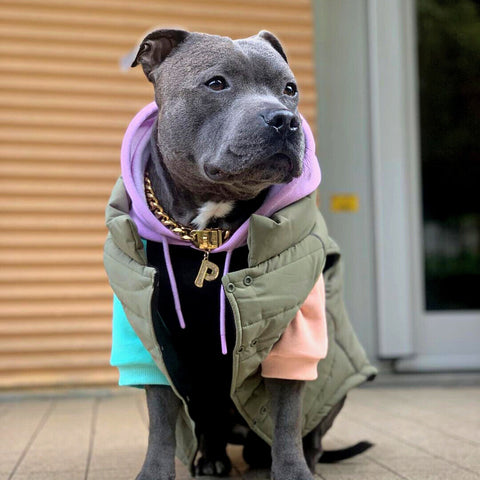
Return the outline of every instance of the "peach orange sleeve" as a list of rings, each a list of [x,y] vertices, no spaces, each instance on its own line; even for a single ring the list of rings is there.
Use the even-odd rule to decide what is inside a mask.
[[[325,305],[325,288],[323,275],[320,275],[319,279],[295,317],[286,329],[282,336],[262,363],[262,376],[268,378],[276,378],[296,380],[315,380],[317,376],[317,367],[318,361],[326,356],[328,345]]]

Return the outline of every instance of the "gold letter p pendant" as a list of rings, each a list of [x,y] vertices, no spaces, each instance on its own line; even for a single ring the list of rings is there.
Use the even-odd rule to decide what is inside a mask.
[[[199,270],[194,283],[196,287],[202,288],[204,281],[213,281],[218,277],[219,273],[219,267],[214,263],[208,260],[209,254],[210,253],[206,252],[203,259]]]

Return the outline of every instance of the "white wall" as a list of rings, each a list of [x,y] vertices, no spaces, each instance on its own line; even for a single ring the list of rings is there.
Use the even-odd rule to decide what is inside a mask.
[[[321,205],[331,236],[340,244],[345,262],[345,292],[347,306],[352,323],[370,359],[374,360],[378,354],[375,296],[374,229],[372,203],[372,179],[370,133],[367,16],[366,0],[312,0],[316,25],[316,57],[318,106],[317,153],[321,165],[323,179],[320,187]],[[354,213],[331,213],[329,206],[330,196],[336,193],[353,193],[359,196],[359,210]]]
[[[332,235],[342,247],[346,265],[346,302],[356,331],[371,358],[395,359],[413,354],[413,298],[416,294],[412,281],[414,269],[420,264],[412,240],[418,237],[417,198],[418,175],[416,110],[413,0],[313,0],[316,30],[316,58],[318,101],[318,152],[323,172],[323,182],[320,188],[323,212]],[[338,193],[350,193],[358,196],[361,205],[358,211],[337,213],[330,210],[330,196]]]

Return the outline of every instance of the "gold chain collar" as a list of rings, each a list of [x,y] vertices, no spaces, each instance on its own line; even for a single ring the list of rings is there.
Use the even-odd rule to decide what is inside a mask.
[[[204,280],[211,281],[218,277],[219,270],[217,265],[208,260],[209,252],[214,249],[219,247],[230,237],[230,231],[216,228],[200,230],[194,229],[190,227],[182,225],[174,220],[167,214],[159,203],[155,195],[149,175],[145,172],[144,179],[144,183],[146,199],[150,210],[155,216],[164,226],[184,240],[192,242],[196,247],[205,252],[204,258],[201,264],[200,269],[194,282],[196,286],[202,288]]]
[[[190,241],[198,248],[205,251],[209,251],[219,247],[230,237],[230,231],[216,228],[212,228],[200,230],[182,225],[174,220],[166,213],[156,197],[148,173],[145,173],[144,182],[147,202],[151,211],[155,216],[164,226],[184,240]]]

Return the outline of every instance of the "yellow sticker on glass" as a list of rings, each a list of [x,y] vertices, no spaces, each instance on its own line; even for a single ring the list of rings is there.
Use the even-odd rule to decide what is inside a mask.
[[[359,196],[355,194],[335,194],[330,196],[330,207],[331,211],[336,212],[357,212],[359,209]]]

